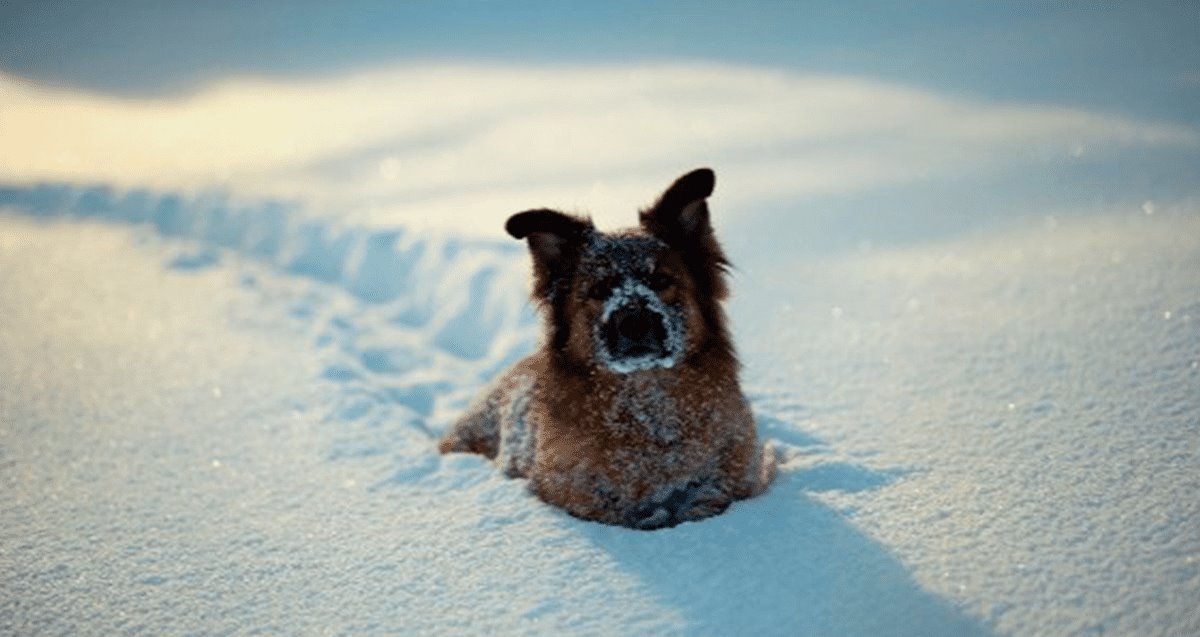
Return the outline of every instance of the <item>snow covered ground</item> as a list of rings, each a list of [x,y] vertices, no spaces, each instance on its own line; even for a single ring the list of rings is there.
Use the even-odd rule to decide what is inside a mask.
[[[309,217],[277,204],[240,205],[227,199],[67,186],[17,186],[0,194],[0,635],[332,634],[1200,635],[1200,209],[1195,202],[1021,216],[985,231],[837,250],[752,250],[774,221],[736,222],[737,211],[717,206],[714,218],[739,262],[731,308],[747,388],[764,435],[782,443],[789,457],[773,489],[714,518],[652,533],[580,522],[540,502],[475,456],[438,457],[433,442],[467,400],[501,368],[533,347],[538,326],[525,300],[527,264],[522,245],[501,238],[499,215],[494,239]]]
[[[0,3],[0,637],[35,635],[1067,635],[1200,636],[1200,82],[1195,11],[1169,2],[1077,9],[1044,3],[759,3],[698,7],[680,2],[536,3],[269,2],[91,3]],[[717,169],[713,223],[736,266],[729,309],[759,430],[786,451],[779,478],[768,493],[701,522],[649,533],[582,522],[542,503],[476,456],[438,456],[434,442],[478,390],[537,343],[524,246],[501,231],[508,214],[542,205],[593,214],[602,229],[625,223],[677,175],[705,164]]]

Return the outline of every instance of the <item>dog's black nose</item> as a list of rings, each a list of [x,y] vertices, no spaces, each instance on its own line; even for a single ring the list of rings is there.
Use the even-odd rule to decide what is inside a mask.
[[[661,328],[661,320],[655,315],[646,310],[640,308],[632,310],[623,310],[618,312],[614,318],[617,331],[624,338],[636,342],[640,341],[651,335],[657,324]]]
[[[610,318],[606,331],[610,351],[621,356],[641,356],[651,354],[659,354],[665,352],[666,329],[663,318],[660,314],[639,305],[634,305],[617,310]]]

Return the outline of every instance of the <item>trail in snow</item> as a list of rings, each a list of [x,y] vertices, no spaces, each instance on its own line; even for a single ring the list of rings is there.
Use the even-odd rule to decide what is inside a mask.
[[[892,478],[852,464],[812,462],[780,477],[772,496],[740,504],[714,522],[656,535],[580,522],[541,503],[476,456],[438,457],[433,444],[440,430],[495,372],[531,347],[537,330],[525,300],[525,265],[518,249],[382,230],[338,227],[278,209],[212,212],[219,202],[127,197],[72,193],[52,206],[30,206],[44,191],[3,193],[7,203],[51,225],[5,220],[3,270],[9,311],[38,302],[75,341],[25,341],[41,317],[10,325],[4,376],[42,375],[48,382],[22,384],[5,396],[5,422],[26,423],[5,432],[6,480],[5,631],[46,634],[324,632],[386,634],[620,632],[649,633],[870,634],[898,625],[915,635],[982,633],[975,622],[913,584],[902,564],[807,492],[877,488]],[[72,393],[76,377],[59,375],[77,355],[88,359],[82,392],[96,394],[96,405],[61,407],[53,398]],[[128,233],[75,220],[135,221],[139,247],[129,254]],[[803,443],[810,458],[821,458],[827,448],[797,430],[784,439]],[[106,304],[131,308],[127,333],[119,312],[89,315],[89,308]],[[146,341],[158,323],[186,325],[188,330]],[[775,433],[789,429],[785,420],[765,417]],[[130,353],[110,360],[102,352],[113,349]],[[74,465],[49,460],[79,455]]]

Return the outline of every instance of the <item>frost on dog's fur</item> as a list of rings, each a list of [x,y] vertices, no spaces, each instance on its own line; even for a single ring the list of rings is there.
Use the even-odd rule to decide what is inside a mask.
[[[599,321],[593,331],[593,338],[596,342],[597,357],[607,368],[617,373],[624,374],[660,367],[669,369],[675,365],[683,352],[684,344],[684,320],[677,308],[668,306],[645,285],[629,277],[619,287],[615,288],[602,310]],[[660,355],[649,354],[641,356],[622,358],[615,357],[604,347],[600,328],[611,318],[616,310],[636,300],[644,302],[650,310],[664,318],[663,323],[666,334],[664,341],[664,352]]]
[[[524,375],[516,375],[512,390],[504,396],[505,400],[498,405],[497,415],[499,421],[505,425],[499,431],[500,443],[495,463],[510,477],[526,475],[532,466],[534,454],[534,433],[531,427],[528,416],[529,404],[534,383],[532,377]]]
[[[712,231],[706,200],[715,184],[711,170],[699,169],[681,177],[649,208],[639,214],[640,227],[613,233],[598,232],[589,220],[542,208],[512,215],[505,227],[514,238],[527,239],[533,262],[533,297],[545,318],[545,338],[538,351],[514,365],[456,422],[439,445],[442,452],[467,451],[493,458],[506,475],[527,478],[539,497],[581,518],[648,530],[717,515],[735,500],[760,494],[772,480],[776,463],[773,447],[759,447],[753,417],[738,385],[738,365],[720,302],[728,295],[723,276],[728,263]]]

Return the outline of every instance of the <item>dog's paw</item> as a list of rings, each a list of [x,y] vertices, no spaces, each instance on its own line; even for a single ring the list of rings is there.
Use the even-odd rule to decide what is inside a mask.
[[[647,530],[673,526],[686,521],[698,520],[720,514],[729,506],[730,497],[710,480],[693,480],[682,486],[661,491],[653,497],[629,510],[625,517],[625,524],[630,527]]]

